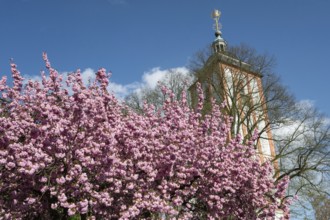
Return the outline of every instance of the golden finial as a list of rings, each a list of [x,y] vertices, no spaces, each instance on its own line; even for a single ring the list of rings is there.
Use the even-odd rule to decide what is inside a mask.
[[[212,15],[211,15],[215,22],[215,31],[219,33],[221,33],[220,28],[221,28],[219,23],[219,19],[221,15],[221,12],[220,11],[215,9],[212,13]]]

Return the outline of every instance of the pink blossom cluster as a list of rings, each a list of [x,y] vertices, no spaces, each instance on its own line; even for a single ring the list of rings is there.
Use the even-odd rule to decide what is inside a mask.
[[[172,93],[164,87],[163,91],[167,98],[161,110],[155,111],[153,106],[145,105],[145,114],[138,114],[132,111],[106,90],[109,80],[105,69],[100,69],[96,74],[96,80],[88,85],[83,84],[80,71],[70,74],[66,82],[68,86],[63,86],[62,77],[50,64],[45,53],[44,57],[49,76],[42,72],[42,82],[30,80],[24,87],[22,77],[14,64],[12,64],[13,87],[8,86],[4,76],[0,82],[0,90],[2,98],[0,105],[0,219],[64,219],[78,214],[83,219],[157,219],[161,218],[176,219],[258,219],[273,219],[277,209],[287,210],[288,205],[284,199],[288,179],[275,183],[272,177],[272,165],[268,163],[261,164],[255,154],[252,139],[247,145],[243,145],[240,136],[229,141],[230,119],[221,113],[221,107],[214,104],[212,112],[207,115],[200,114],[203,97],[200,92],[200,106],[196,109],[190,109],[184,93],[181,101],[175,101]],[[67,88],[72,88],[72,93],[68,92]]]

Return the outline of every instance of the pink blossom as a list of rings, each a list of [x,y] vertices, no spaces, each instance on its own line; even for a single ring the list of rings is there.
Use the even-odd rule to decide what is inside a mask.
[[[8,167],[6,168],[10,170],[17,166],[14,164],[16,163],[10,162],[8,163],[7,163],[6,167]]]
[[[71,215],[88,213],[90,219],[141,219],[147,216],[164,216],[169,219],[198,219],[202,216],[209,219],[258,219],[273,218],[277,208],[288,210],[288,201],[284,200],[288,179],[275,183],[272,177],[272,168],[269,163],[261,164],[256,157],[253,144],[254,136],[248,145],[242,144],[239,136],[228,141],[228,132],[231,126],[231,119],[221,113],[221,106],[214,105],[209,115],[201,116],[203,94],[200,88],[198,109],[190,109],[185,94],[180,102],[174,101],[172,92],[165,87],[161,89],[167,98],[161,109],[156,113],[154,106],[146,105],[144,114],[137,114],[121,103],[106,90],[109,84],[109,75],[103,67],[96,74],[96,80],[88,85],[83,84],[80,71],[69,74],[67,83],[73,92],[69,94],[67,89],[63,87],[61,77],[51,65],[45,52],[43,56],[49,76],[42,72],[42,83],[30,81],[27,86],[23,86],[23,79],[15,64],[11,64],[13,87],[8,86],[4,77],[0,82],[1,96],[9,102],[3,102],[0,107],[0,178],[0,218],[15,219],[48,218],[54,212],[67,213],[67,217]],[[4,109],[11,109],[5,114],[1,114]]]
[[[63,176],[61,177],[56,179],[56,182],[61,185],[65,183],[66,181],[66,180]]]
[[[36,199],[34,198],[27,198],[26,201],[29,205],[31,205],[36,202]]]
[[[51,208],[53,209],[57,209],[58,205],[57,203],[53,203],[52,205],[51,203]]]

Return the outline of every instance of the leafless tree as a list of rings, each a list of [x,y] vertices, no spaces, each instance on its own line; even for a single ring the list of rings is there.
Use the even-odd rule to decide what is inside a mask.
[[[161,90],[163,86],[170,90],[174,93],[176,100],[180,100],[182,92],[188,88],[194,78],[191,74],[187,74],[174,69],[170,69],[163,79],[159,82],[155,88],[144,87],[137,91],[127,96],[125,99],[126,104],[137,112],[142,113],[143,111],[143,107],[144,103],[153,104],[156,110],[160,107],[163,102],[165,97]]]
[[[259,139],[255,148],[262,148],[266,140],[274,143],[276,148],[276,154],[269,158],[276,164],[276,172],[274,176],[279,180],[285,176],[289,176],[291,180],[289,196],[298,195],[308,200],[314,195],[328,195],[329,188],[324,183],[329,181],[330,165],[330,125],[325,116],[321,115],[312,105],[296,101],[294,97],[283,84],[280,79],[273,71],[275,63],[274,57],[264,54],[260,55],[253,49],[243,44],[235,47],[229,47],[225,53],[219,54],[214,54],[208,50],[197,53],[191,64],[191,69],[197,80],[201,84],[205,94],[204,112],[210,110],[212,98],[221,103],[226,102],[225,113],[233,117],[231,135],[243,134],[248,141],[256,128],[259,133]],[[194,85],[190,88],[192,94],[192,103],[194,104],[194,93],[196,89]],[[226,75],[227,70],[231,71],[231,76]],[[263,81],[257,85],[253,81]]]
[[[315,212],[315,216],[316,220],[326,220],[330,219],[330,198],[324,195],[311,195],[312,199],[311,203]]]

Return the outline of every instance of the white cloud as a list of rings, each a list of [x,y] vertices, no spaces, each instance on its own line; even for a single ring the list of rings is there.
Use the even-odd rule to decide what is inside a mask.
[[[167,71],[166,70],[162,70],[158,67],[154,68],[149,71],[144,73],[142,77],[143,83],[147,86],[151,88],[155,88],[157,84],[161,79],[165,77]]]
[[[189,71],[186,67],[180,67],[168,69],[161,70],[160,67],[157,67],[153,68],[149,71],[145,72],[142,77],[142,81],[144,86],[151,88],[155,88],[156,87],[158,82],[162,81],[162,78],[163,80],[165,76],[171,72],[179,72],[183,74],[184,75],[188,75]]]
[[[272,131],[273,135],[274,135],[281,138],[290,136],[294,134],[298,136],[302,133],[306,132],[306,130],[309,130],[309,124],[311,119],[313,119],[314,118],[310,116],[313,114],[313,110],[315,107],[315,102],[312,100],[305,99],[307,100],[301,100],[295,104],[300,113],[298,115],[294,115],[295,118],[289,118],[285,119],[285,122]],[[328,122],[329,118],[324,118],[324,122]],[[300,141],[299,137],[296,141]]]
[[[324,121],[325,125],[329,125],[330,127],[330,118],[324,118]]]
[[[107,89],[112,93],[115,94],[116,97],[120,99],[124,98],[127,95],[133,90],[135,89],[135,83],[130,84],[126,85],[119,84],[111,81],[111,77],[110,80],[109,85]],[[89,83],[94,81],[96,77],[96,71],[91,68],[87,68],[81,72],[82,82],[83,80],[84,85],[88,85]],[[68,73],[66,72],[62,75],[66,75]]]
[[[301,123],[301,121],[290,120],[286,120],[286,122],[280,126],[281,127],[273,130],[272,131],[273,135],[278,138],[283,138],[288,136],[292,134],[296,131],[298,130],[303,131],[305,125]]]
[[[89,85],[87,84],[91,81],[94,81],[95,79],[95,71],[93,69],[89,68],[85,69],[85,70],[81,72],[82,82],[83,80],[84,85]]]
[[[168,69],[162,69],[159,67],[155,67],[143,73],[140,81],[133,82],[128,84],[121,84],[114,82],[112,82],[110,77],[110,82],[108,88],[110,92],[114,93],[117,98],[122,99],[129,94],[133,92],[137,92],[138,93],[144,89],[142,88],[150,88],[152,89],[156,87],[158,82],[161,82],[167,74],[169,74],[172,72],[179,72],[184,75],[188,75],[189,71],[186,67],[179,67]],[[95,79],[95,75],[96,71],[91,68],[87,68],[81,72],[82,81],[87,86],[89,82],[93,82]],[[34,81],[38,81],[41,82],[41,76],[35,75],[29,76],[31,75],[24,75],[24,84],[30,79]],[[60,72],[63,77],[63,84],[66,88],[66,84],[65,82],[67,78],[68,71]]]
[[[135,84],[128,84],[126,85],[118,84],[114,82],[110,82],[108,88],[109,91],[114,94],[117,98],[122,99],[130,93],[135,90]]]
[[[301,100],[296,104],[298,108],[305,109],[310,109],[315,107],[315,101],[307,99],[305,100]]]
[[[157,67],[153,68],[148,71],[144,72],[141,78],[141,81],[138,81],[127,84],[121,84],[111,81],[110,77],[110,82],[108,88],[109,91],[115,94],[116,97],[120,99],[124,99],[125,97],[126,96],[133,92],[135,92],[139,93],[145,88],[150,88],[152,89],[156,87],[158,82],[161,82],[167,74],[169,74],[172,72],[179,72],[183,74],[184,75],[188,75],[189,71],[186,67],[179,67],[168,69],[161,69],[160,67]],[[87,85],[89,79],[93,81],[95,78],[95,73],[96,71],[90,68],[86,68],[82,73],[83,82]]]

